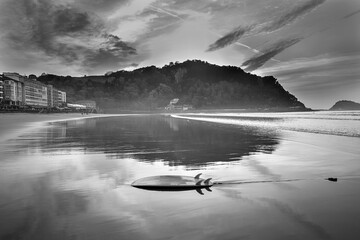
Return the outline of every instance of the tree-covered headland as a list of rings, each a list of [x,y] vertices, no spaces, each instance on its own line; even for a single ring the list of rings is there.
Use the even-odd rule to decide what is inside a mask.
[[[257,108],[285,108],[302,109],[306,107],[298,99],[283,88],[273,76],[261,77],[245,72],[240,68],[233,66],[220,66],[197,60],[191,60],[180,63],[171,63],[161,68],[151,66],[137,69],[133,71],[125,71],[111,72],[101,76],[92,76],[76,77],[45,74],[37,79],[46,84],[51,84],[55,87],[67,92],[68,102],[74,102],[78,100],[88,99],[95,100],[100,108],[105,109],[132,110],[153,110],[165,107],[171,99],[180,98],[179,104],[188,104],[196,108],[212,109],[223,108],[244,108],[248,109]]]

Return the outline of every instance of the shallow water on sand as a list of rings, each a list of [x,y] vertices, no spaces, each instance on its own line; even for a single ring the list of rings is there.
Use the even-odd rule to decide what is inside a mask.
[[[123,116],[109,118],[89,119],[51,123],[24,132],[20,137],[6,141],[0,145],[0,239],[360,239],[359,219],[360,213],[360,181],[358,177],[360,170],[360,138],[356,135],[360,128],[360,122],[353,113],[343,112],[341,116],[329,117],[329,113],[316,113],[316,117],[309,117],[309,113],[255,114],[204,114],[175,116],[149,115]],[[204,178],[212,177],[216,181],[232,182],[300,179],[299,181],[217,185],[200,195],[196,191],[164,192],[149,191],[133,188],[130,184],[139,178],[162,174],[194,176],[201,172]],[[340,177],[338,182],[324,181],[328,177]]]

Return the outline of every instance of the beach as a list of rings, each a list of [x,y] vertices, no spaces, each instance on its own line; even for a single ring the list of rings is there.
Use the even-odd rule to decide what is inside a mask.
[[[52,114],[30,113],[22,113],[0,113],[0,142],[7,140],[10,138],[14,138],[19,135],[24,131],[41,126],[43,123],[50,122],[54,122],[58,121],[82,119],[91,118],[106,117],[115,116],[111,114],[97,114],[83,115],[80,113],[58,113]]]
[[[5,223],[0,226],[0,239],[331,239],[356,239],[360,237],[360,231],[357,226],[360,213],[359,203],[360,167],[359,133],[360,111],[348,112],[284,113],[218,113],[174,114],[170,116],[141,114],[135,115],[120,115],[102,118],[77,119],[67,121],[43,122],[20,132],[12,129],[16,137],[3,141],[1,149],[0,173],[0,222]],[[194,176],[200,173],[216,182],[221,183],[199,193],[195,191],[149,191],[132,187],[131,182],[144,177],[162,175],[177,175]],[[32,124],[41,119],[34,116],[32,121],[25,124]],[[330,177],[337,178],[336,182],[325,180]],[[18,120],[15,125],[24,125],[23,120]]]

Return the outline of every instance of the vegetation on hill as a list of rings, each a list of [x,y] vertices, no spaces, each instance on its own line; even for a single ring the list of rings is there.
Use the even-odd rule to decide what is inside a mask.
[[[256,76],[245,72],[240,68],[232,66],[219,66],[198,60],[191,60],[181,63],[171,63],[161,68],[151,66],[137,69],[133,71],[121,71],[109,73],[103,76],[90,76],[78,77],[49,75],[42,75],[37,79],[43,83],[50,84],[59,89],[66,91],[69,102],[85,99],[95,100],[101,108],[107,109],[111,108],[124,109],[150,110],[165,107],[172,98],[180,98],[179,104],[189,104],[197,108],[285,108],[305,108],[303,104],[281,86],[274,77],[269,76],[265,77]]]
[[[358,103],[351,101],[346,100],[342,100],[337,102],[328,110],[334,110],[332,111],[341,110],[360,110],[360,103]]]

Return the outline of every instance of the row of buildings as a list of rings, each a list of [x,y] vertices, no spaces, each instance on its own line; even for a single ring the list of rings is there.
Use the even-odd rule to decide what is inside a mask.
[[[26,106],[46,108],[58,107],[64,105],[66,102],[66,92],[61,91],[55,88],[51,85],[47,85],[37,81],[35,75],[30,75],[29,77],[23,76],[17,73],[5,72],[0,75],[0,104],[7,106]]]

